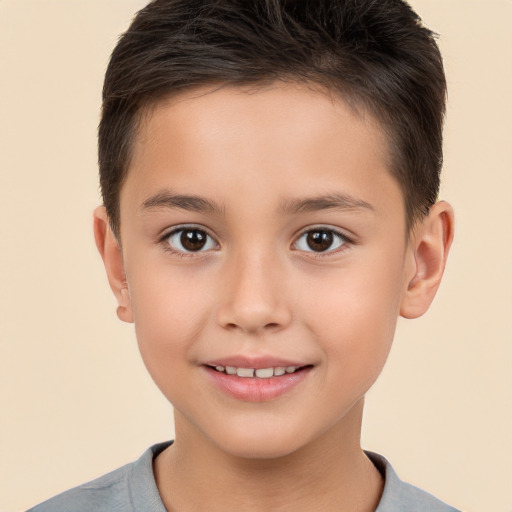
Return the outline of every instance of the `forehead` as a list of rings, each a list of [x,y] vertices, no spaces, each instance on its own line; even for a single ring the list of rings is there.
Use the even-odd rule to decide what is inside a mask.
[[[381,125],[361,103],[351,97],[343,98],[338,94],[318,84],[290,82],[273,82],[241,86],[223,84],[193,88],[181,93],[171,95],[153,103],[144,109],[137,127],[134,143],[134,153],[147,149],[147,144],[172,117],[176,128],[183,131],[192,126],[195,133],[199,136],[206,134],[205,129],[211,133],[222,125],[222,138],[228,137],[228,123],[238,138],[249,135],[261,135],[261,128],[271,127],[274,132],[282,128],[281,136],[277,141],[282,148],[291,142],[300,142],[301,135],[310,139],[313,131],[327,139],[330,131],[333,137],[337,136],[340,126],[340,121],[350,122],[353,126],[353,134],[358,137],[365,136],[364,132],[372,131],[372,137],[377,143],[384,159],[387,159],[387,141]],[[291,123],[296,123],[292,133],[289,128]],[[272,130],[266,130],[270,136]],[[260,133],[256,134],[252,129]]]
[[[178,189],[180,193],[216,192],[218,202],[223,202],[232,186],[217,187],[224,178],[243,192],[246,206],[253,200],[269,199],[282,200],[308,194],[312,196],[334,192],[360,196],[363,201],[379,195],[385,181],[397,186],[389,171],[387,140],[378,122],[364,111],[357,111],[336,95],[300,84],[277,83],[262,87],[240,87],[230,86],[199,88],[157,103],[142,116],[135,142],[127,179],[121,194],[121,207],[124,196],[137,197],[140,203],[163,188]]]

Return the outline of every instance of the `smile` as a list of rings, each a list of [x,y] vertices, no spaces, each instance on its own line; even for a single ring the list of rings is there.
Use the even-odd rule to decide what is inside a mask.
[[[250,361],[246,358],[232,357],[230,361],[213,361],[202,365],[206,375],[219,391],[233,398],[248,402],[263,402],[276,399],[288,393],[308,379],[314,366],[310,364],[304,365],[288,362],[283,360],[265,361],[261,359]]]
[[[223,366],[219,365],[214,367],[217,372],[224,373],[228,375],[236,375],[243,378],[253,378],[268,379],[274,377],[282,376],[286,374],[294,374],[300,367],[295,366],[281,367],[255,368],[246,368],[230,366]]]

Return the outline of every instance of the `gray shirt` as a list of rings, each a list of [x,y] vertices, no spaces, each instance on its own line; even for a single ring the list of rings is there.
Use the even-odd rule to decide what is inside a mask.
[[[171,443],[167,442],[155,445],[145,451],[139,459],[97,479],[67,491],[31,509],[28,512],[166,512],[157,489],[152,468],[153,459]],[[387,460],[378,454],[367,452],[369,457],[385,479],[385,485],[381,499],[375,512],[459,512],[431,495],[413,486],[401,481]]]

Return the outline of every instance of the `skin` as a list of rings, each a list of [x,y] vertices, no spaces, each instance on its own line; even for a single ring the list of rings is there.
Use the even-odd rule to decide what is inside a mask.
[[[132,161],[120,194],[121,244],[113,237],[103,206],[95,211],[95,236],[123,321],[134,322],[141,354],[152,377],[175,409],[176,442],[156,459],[153,471],[166,509],[183,511],[210,510],[284,511],[329,510],[359,512],[375,510],[382,491],[383,480],[359,446],[364,396],[381,372],[390,349],[398,316],[416,318],[427,310],[439,285],[453,234],[453,209],[445,202],[437,203],[407,237],[402,191],[387,168],[387,142],[379,126],[369,115],[357,114],[341,100],[298,84],[276,84],[255,90],[232,87],[191,91],[159,104],[145,117],[135,141]],[[307,374],[294,388],[271,400],[249,401],[231,397],[212,383],[204,363],[234,355],[278,357],[311,366]],[[204,251],[186,252],[180,242],[181,232],[170,238],[170,233],[184,225],[198,228],[208,235]],[[333,235],[333,246],[316,253],[307,242],[307,234],[320,228]],[[204,202],[176,200],[176,196],[200,197]]]

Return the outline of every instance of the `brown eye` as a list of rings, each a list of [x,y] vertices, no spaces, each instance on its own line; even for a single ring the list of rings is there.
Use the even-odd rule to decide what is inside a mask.
[[[313,231],[308,233],[306,238],[309,248],[316,252],[320,252],[328,250],[331,246],[333,241],[332,233],[325,231]]]
[[[337,249],[346,243],[347,241],[345,237],[336,231],[328,229],[313,229],[302,234],[296,242],[295,247],[299,250],[309,252],[331,252]]]
[[[212,238],[203,230],[194,228],[184,228],[174,231],[167,239],[169,245],[175,250],[181,252],[198,252],[214,248],[216,245]]]
[[[207,240],[207,236],[204,232],[197,230],[186,230],[188,231],[183,231],[180,237],[180,241],[182,245],[186,250],[191,251],[198,251],[202,249],[205,245]]]

